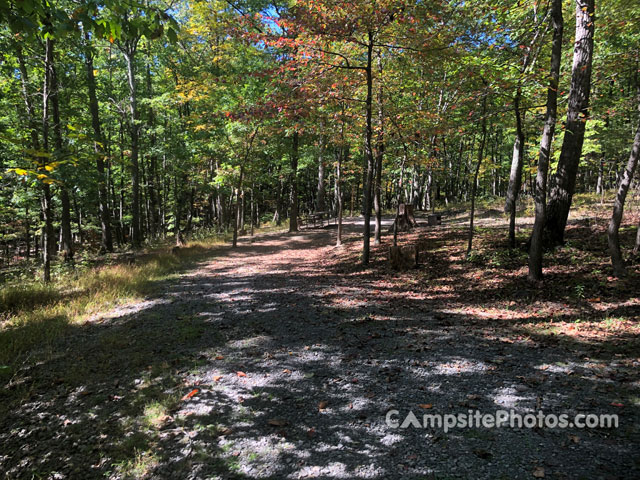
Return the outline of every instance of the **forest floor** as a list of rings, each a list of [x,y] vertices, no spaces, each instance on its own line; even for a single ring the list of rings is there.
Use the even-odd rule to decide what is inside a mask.
[[[385,259],[391,236],[385,231],[382,246],[373,248],[370,266],[359,265],[361,219],[347,219],[345,245],[335,248],[335,227],[241,238],[236,250],[225,247],[176,279],[161,282],[148,298],[92,317],[69,328],[41,362],[28,362],[0,392],[0,472],[7,478],[102,478],[249,479],[254,478],[389,479],[640,478],[640,267],[636,261],[627,280],[610,278],[601,218],[589,214],[572,222],[567,233],[567,245],[547,255],[549,266],[545,287],[535,288],[525,283],[526,251],[506,249],[504,221],[499,211],[480,212],[474,257],[465,261],[467,216],[449,211],[440,227],[420,227],[400,237],[401,242],[421,244],[420,267],[403,272],[390,270]],[[618,414],[619,428],[523,428],[392,428],[385,423],[386,412],[395,409],[401,422],[407,413],[457,414],[475,410],[492,414],[498,409],[559,414]],[[623,243],[632,245],[634,230],[623,230]]]

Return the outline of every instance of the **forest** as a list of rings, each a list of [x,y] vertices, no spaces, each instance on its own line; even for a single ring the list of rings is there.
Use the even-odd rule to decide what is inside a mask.
[[[350,0],[0,0],[0,404],[0,432],[22,432],[28,447],[19,447],[19,437],[0,433],[0,472],[11,478],[619,478],[640,470],[638,366],[640,295],[640,5],[626,0]],[[471,409],[509,408],[560,413],[561,409],[619,414],[621,426],[615,431],[479,430],[477,435],[448,436],[446,431],[391,430],[383,415],[389,411],[443,412],[456,406]],[[29,419],[33,414],[53,418],[38,426]],[[506,451],[515,442],[522,451],[509,457]],[[452,464],[458,450],[469,456]],[[544,453],[528,451],[535,442]],[[87,447],[74,451],[87,435]]]

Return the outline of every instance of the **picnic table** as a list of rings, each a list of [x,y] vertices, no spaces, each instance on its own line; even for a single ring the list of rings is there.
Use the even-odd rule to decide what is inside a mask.
[[[327,220],[327,225],[329,225],[332,217],[335,220],[330,211],[319,211],[308,214],[303,217],[303,225],[307,226],[313,225],[313,227],[316,227],[319,221],[321,227],[324,227],[324,223],[325,217]]]

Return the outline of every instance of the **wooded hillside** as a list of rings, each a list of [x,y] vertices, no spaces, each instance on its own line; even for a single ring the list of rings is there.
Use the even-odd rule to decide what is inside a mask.
[[[234,232],[233,238],[264,222],[287,223],[293,232],[304,215],[320,212],[365,215],[362,260],[368,262],[370,235],[379,244],[381,215],[407,203],[416,209],[433,210],[482,197],[505,197],[505,211],[510,217],[509,242],[516,247],[516,217],[526,199],[535,199],[536,225],[532,239],[529,278],[541,280],[543,245],[561,244],[574,193],[618,190],[608,238],[617,276],[625,273],[617,234],[626,197],[633,184],[638,148],[640,10],[633,2],[581,0],[451,2],[446,0],[413,3],[394,0],[367,2],[311,1],[307,2],[203,1],[169,3],[151,0],[93,0],[88,2],[27,0],[0,3],[2,62],[0,76],[0,258],[3,265],[37,265],[45,282],[50,279],[51,262],[70,262],[82,255],[131,248],[173,236],[179,245],[196,232]]]

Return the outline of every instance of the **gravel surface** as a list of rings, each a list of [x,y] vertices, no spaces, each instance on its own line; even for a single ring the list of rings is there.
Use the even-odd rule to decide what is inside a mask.
[[[376,271],[342,268],[339,249],[334,247],[335,229],[327,228],[241,239],[238,250],[229,249],[161,288],[161,294],[78,326],[65,339],[48,362],[25,366],[20,383],[27,386],[22,403],[0,420],[0,478],[87,479],[91,478],[242,479],[264,478],[377,479],[517,479],[522,478],[605,479],[640,478],[639,405],[619,404],[621,391],[638,393],[638,358],[623,364],[615,356],[595,358],[585,351],[544,344],[489,328],[490,322],[469,324],[459,317],[436,314],[392,288],[382,288]],[[392,428],[385,423],[386,412],[396,409],[400,422],[408,412],[442,414],[511,409],[519,413],[616,413],[620,422],[618,429],[481,428],[444,430],[440,428]],[[166,406],[159,415],[149,415],[158,404]],[[353,221],[347,230],[353,234],[358,226]]]

